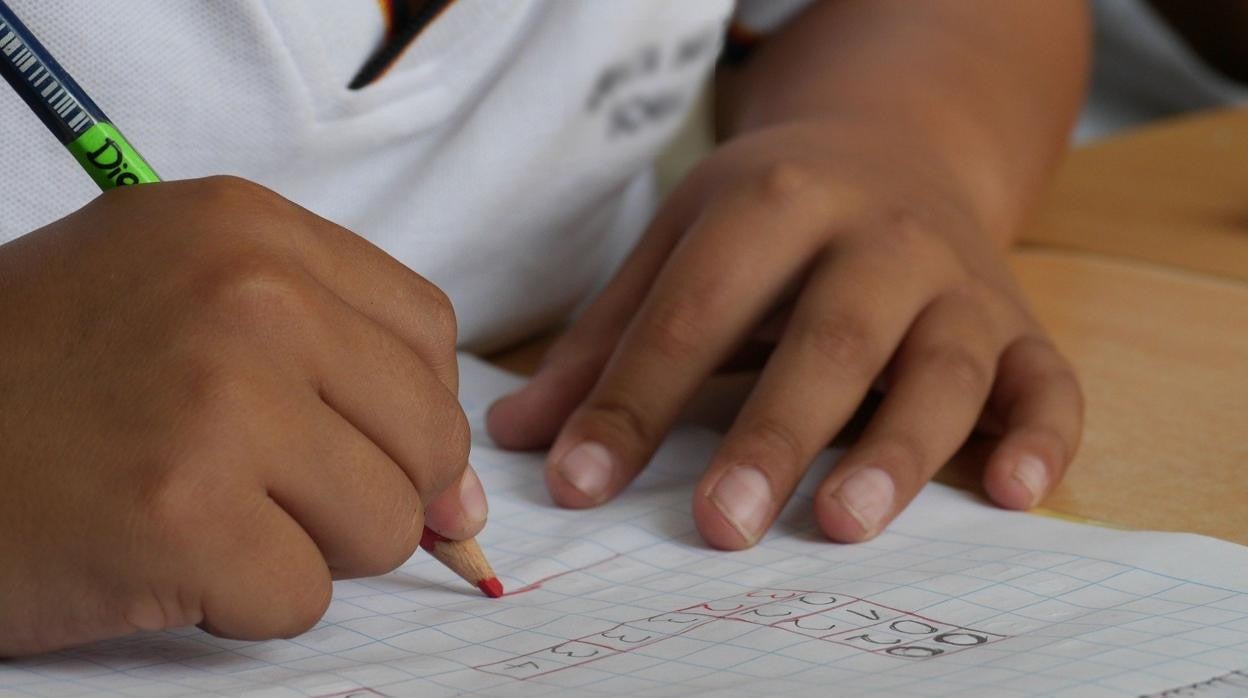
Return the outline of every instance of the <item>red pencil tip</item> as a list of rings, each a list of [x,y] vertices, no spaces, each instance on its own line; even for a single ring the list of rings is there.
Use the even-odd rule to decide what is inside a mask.
[[[501,583],[495,576],[478,583],[478,587],[482,590],[482,592],[491,598],[498,598],[503,596],[504,591]]]

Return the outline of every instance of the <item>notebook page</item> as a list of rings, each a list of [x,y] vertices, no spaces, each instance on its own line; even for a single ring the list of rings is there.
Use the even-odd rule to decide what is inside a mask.
[[[552,506],[543,486],[541,455],[507,453],[493,448],[480,425],[490,400],[518,383],[517,379],[464,356],[462,398],[476,431],[472,458],[491,500],[491,521],[479,539],[509,593],[501,599],[488,599],[421,552],[389,576],[335,583],[335,601],[318,627],[295,639],[257,643],[222,640],[192,629],[142,635],[45,656],[0,662],[0,696],[121,695],[387,696],[484,695],[872,695],[1113,696],[1150,694],[1209,681],[1248,667],[1248,548],[1194,535],[1116,531],[998,510],[965,493],[931,484],[886,533],[866,545],[835,545],[821,538],[810,516],[810,493],[833,459],[825,454],[767,537],[753,550],[731,553],[710,550],[700,541],[688,510],[693,485],[718,441],[715,433],[695,427],[678,428],[640,479],[617,500],[595,511],[566,511]]]

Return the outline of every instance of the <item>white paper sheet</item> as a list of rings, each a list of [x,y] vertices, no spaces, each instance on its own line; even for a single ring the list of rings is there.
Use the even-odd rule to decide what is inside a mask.
[[[490,495],[492,518],[480,540],[510,594],[489,600],[422,553],[390,576],[336,583],[334,603],[316,629],[294,640],[254,643],[220,640],[193,629],[134,637],[40,657],[0,662],[0,695],[39,696],[82,695],[428,696],[439,695],[723,695],[1106,696],[1137,695],[1197,684],[1248,666],[1248,548],[1199,536],[1116,531],[1001,511],[953,489],[932,485],[883,536],[867,544],[843,547],[822,540],[809,517],[809,497],[798,494],[767,538],[750,552],[720,553],[701,544],[689,514],[691,487],[717,441],[714,433],[686,426],[671,437],[647,472],[620,499],[596,511],[566,511],[553,507],[544,491],[540,456],[507,454],[478,435],[472,458]],[[465,407],[478,429],[488,402],[516,381],[470,358],[463,361]],[[826,463],[806,480],[801,492],[810,493]]]

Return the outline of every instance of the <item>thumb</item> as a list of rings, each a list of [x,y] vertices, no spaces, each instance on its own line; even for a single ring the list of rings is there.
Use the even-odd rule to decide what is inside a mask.
[[[459,479],[447,487],[428,503],[425,508],[425,526],[448,539],[463,540],[477,535],[484,527],[488,514],[488,503],[480,480],[470,464],[464,470]]]

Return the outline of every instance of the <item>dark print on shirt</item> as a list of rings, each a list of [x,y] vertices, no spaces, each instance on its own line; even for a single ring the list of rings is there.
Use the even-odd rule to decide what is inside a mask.
[[[656,126],[683,112],[689,98],[685,83],[662,79],[674,73],[700,69],[720,48],[723,31],[717,26],[686,35],[669,44],[652,43],[644,45],[629,55],[607,65],[595,81],[586,106],[588,113],[604,115],[607,134],[612,138],[633,136],[650,127]]]

